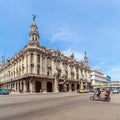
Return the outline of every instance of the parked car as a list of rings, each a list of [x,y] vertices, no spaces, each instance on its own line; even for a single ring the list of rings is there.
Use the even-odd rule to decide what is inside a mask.
[[[91,89],[90,92],[96,92],[96,89]]]
[[[76,92],[80,93],[84,93],[86,92],[82,89],[78,89],[78,91]]]
[[[78,89],[78,93],[87,93],[90,92],[86,89]]]
[[[86,93],[90,92],[90,89],[86,88],[84,88],[84,90]]]
[[[119,90],[118,89],[114,89],[112,92],[114,93],[112,94],[118,94],[119,92]]]
[[[0,95],[8,95],[9,93],[10,92],[6,89],[0,89]]]

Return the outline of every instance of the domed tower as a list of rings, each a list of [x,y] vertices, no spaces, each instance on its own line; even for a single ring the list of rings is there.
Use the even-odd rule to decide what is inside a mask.
[[[85,53],[84,60],[84,66],[87,67],[88,67],[88,59],[86,55],[86,51]]]
[[[33,20],[29,34],[29,40],[30,38],[29,44],[33,44],[31,45],[35,44],[39,45],[39,38],[40,38],[37,25],[36,26],[35,19],[36,15],[33,15]]]

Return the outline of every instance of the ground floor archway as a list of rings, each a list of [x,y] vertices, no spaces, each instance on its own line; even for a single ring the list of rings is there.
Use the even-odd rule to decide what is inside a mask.
[[[52,83],[51,82],[47,82],[47,92],[52,92]]]
[[[59,88],[58,86],[59,90],[59,92],[63,92],[64,91],[64,87],[63,84],[59,84]]]
[[[36,92],[40,92],[41,90],[41,82],[40,81],[36,81],[35,84],[35,90]]]
[[[80,89],[80,84],[77,84],[77,90]]]
[[[72,82],[72,91],[76,90],[75,89],[75,86]]]
[[[30,92],[30,87],[28,79],[26,82],[26,91],[29,92]]]

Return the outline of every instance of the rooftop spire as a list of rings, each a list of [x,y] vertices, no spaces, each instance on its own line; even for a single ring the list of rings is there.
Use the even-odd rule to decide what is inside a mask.
[[[84,62],[84,66],[88,67],[88,59],[86,54],[88,53],[85,51]]]
[[[85,57],[87,53],[85,50]]]
[[[39,38],[40,36],[39,35],[38,28],[35,22],[35,17],[36,19],[37,15],[33,15],[33,20],[29,34],[30,40],[30,44],[39,44]]]

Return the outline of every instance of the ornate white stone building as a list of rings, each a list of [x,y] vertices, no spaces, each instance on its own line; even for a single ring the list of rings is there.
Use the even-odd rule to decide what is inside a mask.
[[[36,23],[33,20],[29,34],[29,43],[17,54],[13,57],[9,59],[8,59],[6,63],[0,67],[0,88],[12,89],[16,92],[56,92],[77,91],[78,88],[90,87],[91,83],[90,77],[91,71],[88,65],[88,59],[85,52],[84,60],[83,62],[81,61],[79,62],[74,59],[74,54],[73,54],[69,57],[65,56],[58,50],[51,50],[40,45],[39,40],[40,37]]]

